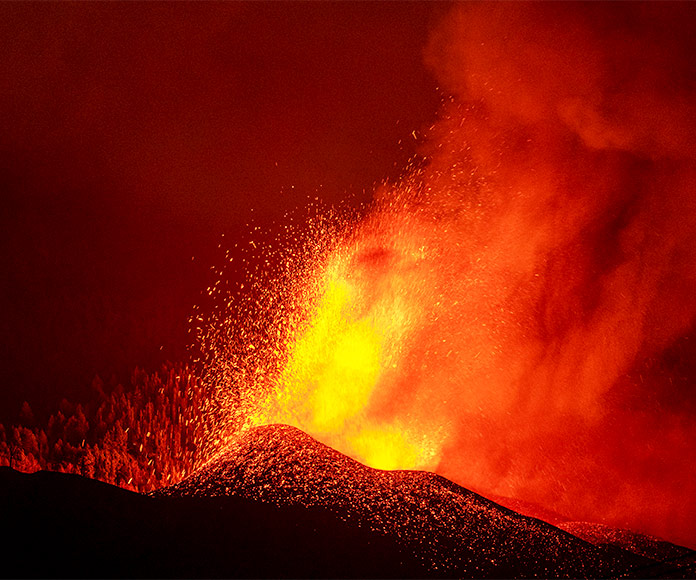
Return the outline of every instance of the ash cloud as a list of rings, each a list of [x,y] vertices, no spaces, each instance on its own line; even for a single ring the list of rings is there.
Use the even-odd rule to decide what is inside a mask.
[[[419,158],[400,183],[380,188],[368,216],[337,238],[319,232],[308,263],[286,298],[298,322],[290,333],[270,333],[270,350],[276,353],[276,335],[285,354],[268,358],[280,364],[262,420],[291,423],[367,464],[389,446],[401,451],[400,467],[433,470],[485,495],[510,497],[536,504],[575,520],[601,522],[696,546],[696,496],[692,460],[696,456],[694,340],[696,263],[696,181],[694,89],[696,9],[689,4],[567,3],[458,3],[433,32],[425,58],[450,96],[427,136]],[[331,409],[331,426],[321,418],[324,409]]]
[[[419,236],[425,249],[427,277],[399,294],[426,313],[402,348],[399,376],[383,376],[371,413],[405,417],[441,444],[437,471],[478,490],[534,501],[577,519],[605,520],[696,546],[696,491],[690,459],[696,454],[693,375],[683,359],[695,353],[689,341],[696,313],[696,258],[696,84],[696,9],[692,4],[566,3],[469,3],[456,6],[433,33],[425,56],[446,91],[453,95],[424,145],[425,167],[398,189],[380,194],[379,209],[363,226],[376,246],[391,244],[405,231]],[[416,259],[403,242],[399,272]]]
[[[696,103],[695,97],[696,64],[693,57],[695,8],[687,3],[676,4],[666,3],[559,4],[551,6],[529,3],[516,5],[464,6],[456,9],[432,36],[426,59],[445,88],[465,99],[484,103],[494,123],[504,126],[526,126],[543,125],[576,134],[588,148],[621,150],[655,159],[664,158],[693,159],[696,152]]]

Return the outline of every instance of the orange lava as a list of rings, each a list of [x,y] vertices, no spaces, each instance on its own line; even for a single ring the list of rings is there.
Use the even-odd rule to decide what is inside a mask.
[[[425,259],[419,237],[401,238],[398,249],[386,250],[382,247],[373,247],[375,240],[351,237],[330,251],[328,260],[317,270],[301,280],[294,291],[305,300],[300,309],[302,314],[283,346],[284,360],[275,378],[276,386],[252,414],[251,424],[285,423],[294,425],[368,465],[384,469],[434,469],[438,460],[432,429],[426,435],[418,425],[413,429],[409,418],[393,412],[392,405],[384,397],[402,379],[407,347],[422,314],[410,289],[415,285],[424,283],[419,266]]]

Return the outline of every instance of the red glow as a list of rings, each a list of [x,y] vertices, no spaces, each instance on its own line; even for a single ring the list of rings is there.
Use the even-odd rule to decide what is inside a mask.
[[[684,409],[658,404],[661,381],[643,382],[644,366],[692,328],[696,307],[692,286],[695,279],[696,203],[693,131],[694,107],[663,91],[659,81],[631,64],[639,52],[676,86],[685,82],[678,57],[664,73],[667,54],[656,47],[673,15],[622,7],[594,8],[596,20],[575,6],[495,5],[458,8],[434,35],[428,57],[454,95],[429,133],[423,161],[397,185],[382,187],[365,218],[337,233],[319,218],[314,239],[291,248],[282,282],[254,279],[259,297],[240,308],[253,318],[248,328],[232,332],[235,352],[254,350],[254,356],[229,358],[229,343],[213,340],[209,379],[220,382],[220,399],[232,410],[244,391],[247,424],[288,422],[351,456],[375,467],[432,469],[476,491],[528,501],[575,518],[626,526],[693,545],[696,540],[696,493],[692,475],[696,430]],[[669,48],[678,55],[689,43],[677,34]],[[531,41],[519,31],[540,31]],[[625,78],[611,80],[615,70],[625,71]]]
[[[696,449],[693,330],[696,311],[696,184],[695,3],[461,4],[445,16],[425,47],[425,58],[447,98],[433,126],[413,134],[410,127],[428,117],[434,93],[416,62],[429,5],[374,4],[254,4],[170,7],[114,5],[6,4],[3,106],[9,114],[3,135],[6,250],[6,394],[46,399],[84,375],[174,355],[181,320],[206,272],[199,250],[221,229],[227,230],[235,275],[221,272],[208,293],[222,301],[194,313],[205,365],[202,385],[179,398],[180,381],[170,372],[165,396],[155,378],[133,385],[132,399],[115,391],[87,412],[56,414],[49,435],[36,427],[0,432],[0,456],[15,465],[14,450],[23,447],[22,468],[63,468],[88,474],[87,449],[97,460],[96,477],[146,490],[179,477],[219,448],[242,426],[285,421],[374,467],[431,469],[481,493],[516,498],[577,518],[630,527],[696,546],[696,492],[692,462]],[[276,239],[265,239],[257,227],[242,241],[241,226],[253,206],[264,224],[312,194],[331,202],[344,198],[344,187],[361,188],[411,154],[397,145],[411,134],[422,147],[399,181],[381,186],[359,220],[320,211],[305,232],[304,219],[284,222]],[[236,293],[225,290],[244,275]]]

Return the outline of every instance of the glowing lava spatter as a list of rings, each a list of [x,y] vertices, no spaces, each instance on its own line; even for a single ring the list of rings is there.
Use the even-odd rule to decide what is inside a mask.
[[[404,351],[421,310],[411,302],[412,296],[405,289],[423,282],[417,273],[425,253],[417,234],[408,239],[414,247],[385,248],[383,239],[376,240],[360,235],[350,228],[329,247],[323,246],[324,259],[309,269],[305,267],[291,289],[290,300],[293,304],[292,323],[285,327],[286,333],[276,332],[278,339],[273,351],[279,357],[274,359],[273,384],[256,403],[248,418],[250,424],[285,423],[294,425],[371,466],[387,469],[402,468],[434,468],[436,457],[433,433],[426,434],[410,425],[383,397],[388,384],[393,384],[402,371]]]
[[[600,492],[611,495],[610,522],[623,525],[656,488],[673,489],[652,466],[657,459],[646,443],[663,438],[665,431],[641,424],[645,414],[634,414],[606,400],[616,380],[634,364],[641,336],[634,336],[631,309],[650,287],[631,286],[622,267],[607,276],[623,289],[617,294],[606,286],[604,301],[588,312],[578,309],[581,293],[593,283],[580,265],[565,257],[569,245],[553,229],[557,214],[529,210],[540,196],[554,194],[540,187],[503,202],[494,179],[483,180],[464,156],[447,169],[437,164],[413,173],[398,186],[385,187],[363,220],[342,222],[335,216],[316,216],[302,238],[278,239],[275,274],[250,269],[250,291],[237,295],[221,313],[222,323],[208,339],[212,347],[207,379],[214,388],[208,411],[207,442],[215,432],[211,450],[222,449],[240,426],[284,423],[296,426],[330,446],[370,466],[385,469],[427,469],[484,493],[520,498],[583,519],[601,519],[595,506]],[[586,226],[573,204],[564,207],[569,242]],[[690,441],[679,432],[667,435],[684,454],[675,467],[686,461]],[[634,433],[629,441],[611,436],[618,429]],[[654,507],[661,514],[665,503]]]
[[[694,119],[659,91],[633,112],[646,122],[608,115],[596,103],[620,97],[621,91],[602,96],[598,80],[609,71],[626,70],[627,95],[633,95],[632,50],[616,52],[613,35],[598,42],[592,23],[572,5],[554,9],[527,4],[508,7],[475,5],[454,13],[435,37],[430,56],[454,94],[430,132],[421,164],[406,171],[402,183],[382,187],[360,220],[318,215],[310,224],[286,230],[268,246],[247,248],[257,261],[243,264],[250,285],[230,300],[226,296],[211,325],[201,321],[202,350],[211,394],[200,444],[218,450],[242,424],[289,423],[343,452],[373,467],[431,469],[477,491],[533,502],[578,519],[599,520],[696,545],[696,489],[691,458],[696,454],[696,426],[678,402],[691,400],[671,387],[671,377],[643,382],[645,365],[693,329],[695,316],[696,169],[692,135],[671,130]],[[562,46],[566,57],[550,60],[558,75],[527,67],[520,54],[545,60]],[[547,31],[527,47],[523,27],[507,32],[511,22]],[[634,40],[656,46],[650,16],[634,15],[651,34]],[[508,55],[507,36],[525,46]],[[588,87],[600,91],[599,98],[582,100]],[[598,69],[580,74],[572,63]],[[563,43],[562,34],[573,29],[572,43]],[[511,66],[494,75],[506,57]],[[649,88],[652,77],[637,85]]]

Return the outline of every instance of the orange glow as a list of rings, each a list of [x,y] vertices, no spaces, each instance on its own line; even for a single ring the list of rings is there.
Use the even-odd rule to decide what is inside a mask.
[[[427,450],[413,442],[408,440],[406,429],[385,425],[361,428],[356,434],[348,437],[347,442],[352,455],[363,459],[363,463],[369,466],[386,470],[423,468],[428,456]]]
[[[434,467],[432,445],[421,438],[417,440],[401,422],[394,422],[383,409],[382,390],[399,366],[399,357],[409,320],[398,275],[387,281],[377,281],[372,270],[377,262],[388,259],[383,255],[354,256],[362,244],[340,245],[325,266],[300,283],[296,291],[305,300],[301,308],[303,314],[284,346],[285,360],[277,375],[276,386],[251,414],[250,424],[284,423],[296,426],[370,466],[385,469],[412,469]]]
[[[237,310],[250,320],[210,348],[208,380],[216,383],[223,410],[219,439],[224,442],[242,424],[289,423],[343,452],[373,467],[433,470],[481,493],[520,499],[579,519],[600,521],[696,543],[696,490],[690,458],[696,453],[696,428],[677,402],[688,398],[671,384],[680,377],[645,370],[692,329],[696,318],[694,242],[696,238],[696,167],[686,148],[675,153],[671,131],[684,111],[659,92],[643,103],[646,123],[604,114],[595,104],[622,94],[616,91],[581,100],[605,70],[572,72],[573,61],[601,69],[610,58],[610,70],[631,70],[633,50],[616,51],[611,37],[598,42],[590,29],[592,22],[570,8],[494,4],[462,6],[435,35],[428,56],[454,95],[431,130],[420,162],[407,169],[402,183],[381,187],[362,219],[331,226],[331,219],[319,217],[310,224],[311,234],[278,245],[289,253],[278,281],[250,272],[257,296]],[[549,53],[558,72],[526,68],[523,57],[545,62]],[[583,102],[589,109],[567,121],[568,107]],[[534,27],[544,30],[532,44],[519,31]],[[509,54],[508,35],[526,47]],[[574,32],[567,47],[558,39],[567,29]],[[660,56],[645,50],[659,70]],[[504,57],[511,66],[495,76]],[[654,157],[648,156],[646,144],[655,142]],[[229,329],[235,319],[231,314],[221,325]],[[654,119],[670,120],[658,128]]]
[[[291,347],[288,364],[281,378],[282,387],[287,394],[306,394],[305,407],[296,410],[315,432],[333,432],[341,429],[367,405],[380,372],[381,336],[373,321],[363,318],[355,318],[351,312],[351,288],[343,281],[331,281],[322,298],[317,311],[306,330]]]

